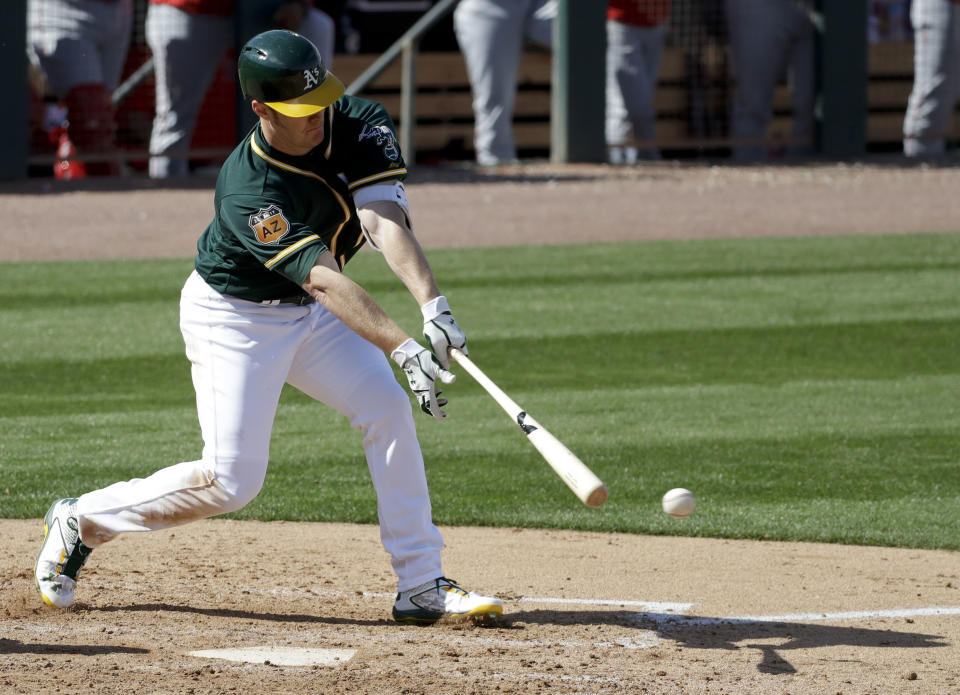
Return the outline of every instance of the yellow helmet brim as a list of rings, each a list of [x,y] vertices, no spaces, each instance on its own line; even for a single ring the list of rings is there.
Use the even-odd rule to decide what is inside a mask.
[[[297,98],[279,102],[265,102],[267,106],[286,116],[297,118],[307,117],[321,111],[335,102],[345,93],[345,87],[342,81],[328,70],[324,79],[319,86]]]

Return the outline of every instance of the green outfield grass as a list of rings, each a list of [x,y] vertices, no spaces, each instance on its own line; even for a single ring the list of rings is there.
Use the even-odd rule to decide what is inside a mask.
[[[438,523],[570,528],[608,531],[800,540],[960,549],[960,234],[672,242],[430,251],[431,262],[470,341],[471,357],[507,392],[584,459],[609,484],[610,500],[601,510],[588,510],[562,484],[498,406],[465,373],[446,391],[451,400],[446,423],[417,415]],[[201,447],[188,368],[177,326],[178,290],[191,266],[190,260],[0,264],[0,517],[41,517],[50,501],[198,457]],[[272,460],[264,491],[237,518],[376,522],[375,501],[357,435],[340,416],[288,389],[274,428]],[[364,252],[350,266],[350,272],[412,335],[420,335],[417,307],[377,254]],[[694,490],[700,506],[689,520],[673,520],[659,511],[662,492],[679,485]]]

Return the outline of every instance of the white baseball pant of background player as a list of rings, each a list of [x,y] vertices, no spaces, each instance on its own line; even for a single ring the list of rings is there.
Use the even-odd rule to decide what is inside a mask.
[[[234,22],[232,17],[189,13],[171,5],[150,3],[145,22],[146,38],[155,60],[156,100],[150,147],[149,175],[153,178],[184,176],[189,172],[189,161],[182,156],[188,151],[200,108],[222,58],[226,52],[234,43]],[[179,50],[170,50],[170,46],[178,46]]]
[[[914,30],[914,83],[909,99],[903,127],[904,140],[903,149],[906,156],[937,156],[945,151],[945,138],[948,132],[957,99],[960,94],[960,0],[914,0],[911,9],[911,20]]]
[[[186,281],[181,297],[181,326],[192,371],[204,448],[201,459],[167,467],[146,478],[122,482],[82,495],[76,504],[82,542],[93,548],[121,533],[161,529],[240,509],[260,491],[266,474],[272,426],[284,381],[346,415],[353,427],[363,432],[363,447],[377,497],[382,544],[391,556],[400,592],[441,576],[442,537],[433,523],[424,466],[407,393],[397,381],[384,353],[352,331],[320,304],[267,306],[219,294],[195,273]],[[322,469],[322,439],[318,436],[317,466]]]
[[[100,0],[28,0],[27,47],[31,61],[42,70],[54,94],[61,99],[76,85],[103,83],[107,90],[113,90],[119,83],[128,49],[133,15],[131,0],[104,2]]]
[[[472,93],[475,128],[474,142],[477,163],[487,166],[513,162],[517,157],[512,123],[517,87],[517,77],[525,38],[543,46],[552,45],[552,24],[557,12],[557,0],[461,0],[454,12],[454,27],[458,43],[465,60]]]
[[[772,116],[773,98],[777,83],[788,67],[791,78],[791,98],[793,113],[792,135],[799,138],[813,138],[815,85],[814,74],[814,26],[805,7],[812,5],[806,0],[727,0],[726,9],[732,62],[736,80],[736,95],[731,117],[730,136],[735,139],[759,140],[764,137]],[[753,144],[734,148],[734,158],[746,161],[764,159],[767,153],[765,147]],[[795,148],[793,154],[802,154],[805,148]]]

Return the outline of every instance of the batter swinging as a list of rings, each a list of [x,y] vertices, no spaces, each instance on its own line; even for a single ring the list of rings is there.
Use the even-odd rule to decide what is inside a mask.
[[[444,419],[436,383],[452,383],[447,351],[454,346],[466,351],[465,340],[411,230],[402,181],[406,171],[389,116],[378,103],[343,95],[344,86],[326,67],[314,44],[292,31],[270,31],[254,37],[243,47],[238,62],[241,87],[260,121],[225,161],[216,185],[214,218],[199,240],[194,269],[181,294],[181,329],[190,361],[204,446],[201,459],[168,467],[148,476],[54,502],[45,518],[45,537],[35,567],[35,582],[45,603],[64,608],[73,602],[77,575],[91,550],[125,532],[161,529],[242,508],[259,493],[266,473],[271,429],[284,382],[343,413],[363,435],[363,445],[377,498],[382,541],[399,581],[393,616],[397,621],[432,622],[449,615],[496,616],[503,612],[500,600],[463,590],[442,575],[440,534],[433,523],[423,461],[408,399],[385,358],[385,351],[402,367],[424,413]],[[421,305],[425,332],[434,354],[414,341],[341,269],[368,239]]]

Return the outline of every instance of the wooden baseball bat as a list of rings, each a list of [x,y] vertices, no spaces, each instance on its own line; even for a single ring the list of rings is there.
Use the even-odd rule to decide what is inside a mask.
[[[583,503],[592,508],[603,506],[608,497],[608,490],[602,481],[574,454],[561,442],[514,401],[488,377],[462,351],[451,347],[450,356],[469,373],[507,413],[519,426],[546,461]]]

